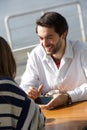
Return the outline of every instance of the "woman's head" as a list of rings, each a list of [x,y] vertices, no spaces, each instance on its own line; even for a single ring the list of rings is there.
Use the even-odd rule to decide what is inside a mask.
[[[13,78],[15,77],[16,73],[16,63],[11,49],[8,43],[4,38],[0,37],[0,76],[7,76]]]

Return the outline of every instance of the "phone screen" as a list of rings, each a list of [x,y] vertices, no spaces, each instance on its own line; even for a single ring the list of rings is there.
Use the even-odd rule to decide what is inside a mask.
[[[46,104],[50,102],[53,97],[48,97],[42,96],[38,98],[34,101],[38,104]]]

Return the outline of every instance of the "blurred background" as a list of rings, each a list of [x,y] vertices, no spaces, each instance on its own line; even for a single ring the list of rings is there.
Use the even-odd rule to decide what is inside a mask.
[[[38,18],[45,12],[50,11],[55,11],[60,13],[66,18],[69,25],[69,30],[68,39],[74,40],[78,40],[82,41],[87,42],[87,0],[43,0],[45,1],[37,0],[0,0],[0,36],[4,37],[7,40],[11,47],[14,53],[15,59],[16,57],[17,67],[17,73],[16,80],[19,84],[20,80],[20,78],[23,73],[24,72],[27,60],[27,53],[28,53],[38,44],[39,44],[38,38],[35,31],[35,23]]]

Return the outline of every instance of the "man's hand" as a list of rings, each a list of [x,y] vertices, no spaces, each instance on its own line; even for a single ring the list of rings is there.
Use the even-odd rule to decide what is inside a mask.
[[[43,88],[43,85],[40,85],[38,89],[34,87],[29,87],[27,94],[28,96],[34,100],[40,96]]]
[[[53,97],[53,98],[48,104],[44,105],[40,105],[41,108],[44,109],[53,109],[59,106],[67,104],[68,100],[68,94],[66,93],[57,93],[59,94],[55,94]]]

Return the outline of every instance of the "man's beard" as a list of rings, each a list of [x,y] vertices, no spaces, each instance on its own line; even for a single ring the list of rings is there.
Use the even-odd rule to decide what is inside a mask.
[[[56,45],[53,50],[52,54],[54,54],[59,53],[57,52],[61,49],[62,43],[60,39],[56,44]]]
[[[47,54],[48,55],[52,55],[58,53],[58,51],[61,49],[62,43],[60,39],[56,44],[57,45],[51,45],[53,46],[53,50],[51,51],[46,51],[46,48],[45,50]]]

